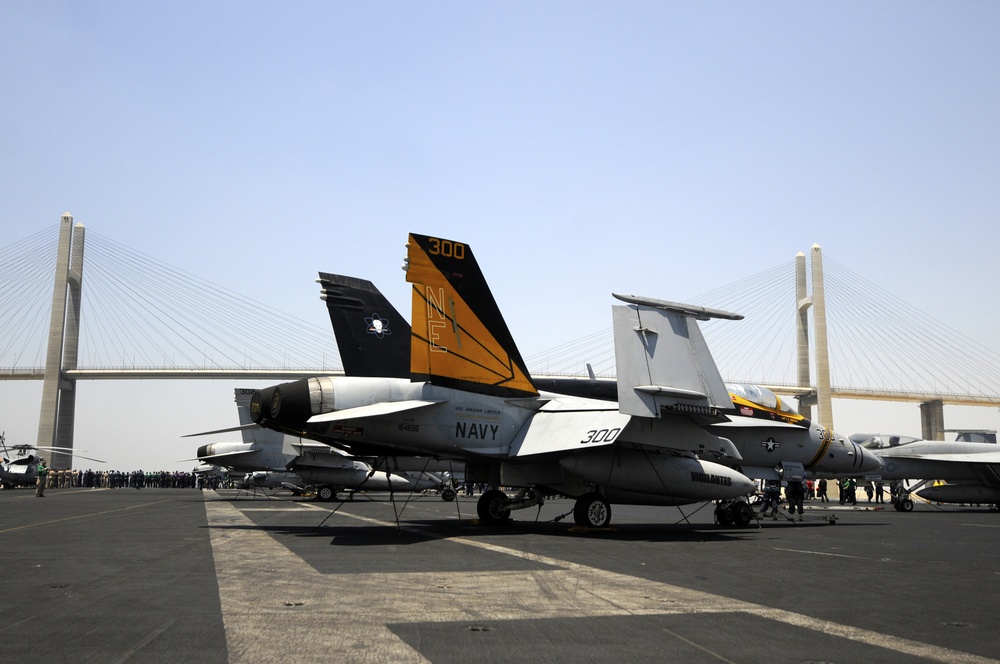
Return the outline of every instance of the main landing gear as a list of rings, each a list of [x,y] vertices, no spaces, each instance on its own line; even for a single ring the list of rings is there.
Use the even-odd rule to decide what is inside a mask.
[[[748,503],[744,500],[729,500],[718,503],[715,509],[715,517],[717,522],[723,526],[727,526],[734,525],[738,527],[746,527],[754,520],[754,512]]]
[[[897,511],[906,512],[910,512],[913,510],[914,506],[913,500],[906,495],[904,495],[893,501],[893,506]]]
[[[593,528],[603,528],[609,525],[611,518],[611,507],[607,500],[600,494],[596,492],[590,492],[579,497],[576,501],[573,513],[575,522],[577,526]]]
[[[477,503],[477,513],[482,524],[489,525],[498,525],[508,521],[512,510],[523,509],[544,504],[544,496],[532,489],[521,489],[514,498],[509,498],[505,492],[495,489],[491,489],[482,494]]]
[[[487,525],[498,525],[509,521],[511,511],[536,506],[541,506],[544,502],[544,496],[533,489],[522,489],[514,498],[510,498],[505,492],[492,488],[481,495],[477,504],[477,512],[481,523]],[[611,519],[611,506],[604,496],[597,492],[588,492],[577,499],[573,510],[574,520],[577,526],[593,528],[603,528],[609,526]]]
[[[903,481],[897,480],[890,485],[890,501],[894,509],[901,512],[911,512],[915,506],[910,496],[913,491],[927,483],[927,479],[915,486],[907,488]]]
[[[504,492],[496,489],[492,489],[483,493],[480,497],[477,503],[477,512],[481,523],[488,525],[497,525],[506,522],[509,518],[511,510],[506,505],[511,501]]]

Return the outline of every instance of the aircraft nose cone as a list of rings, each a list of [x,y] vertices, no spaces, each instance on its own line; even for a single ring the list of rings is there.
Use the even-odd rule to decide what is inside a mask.
[[[879,470],[883,467],[882,459],[869,450],[860,446],[857,446],[860,454],[860,464],[862,472],[869,473]]]

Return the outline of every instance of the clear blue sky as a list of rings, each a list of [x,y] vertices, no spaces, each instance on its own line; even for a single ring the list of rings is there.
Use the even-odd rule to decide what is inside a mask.
[[[326,325],[313,280],[320,269],[372,279],[405,311],[408,293],[399,267],[408,230],[450,237],[472,244],[525,355],[608,326],[612,290],[675,299],[715,288],[786,261],[816,242],[835,260],[996,350],[996,255],[1000,233],[1000,5],[990,2],[783,3],[535,2],[13,2],[0,9],[0,247],[55,224],[65,210],[90,230],[202,277]],[[108,414],[77,424],[77,448],[103,451],[130,439],[121,466],[164,466],[195,446],[175,434],[233,423],[232,385],[213,383],[200,388],[149,386],[149,407],[123,432]],[[0,384],[7,403],[24,403],[0,414],[9,439],[34,441],[37,427],[35,384]],[[80,398],[104,403],[137,392],[129,385],[84,385]],[[201,403],[187,421],[175,409],[167,426],[155,422],[164,405],[196,392]],[[837,429],[885,429],[869,414]],[[920,432],[914,406],[907,406],[906,430]]]

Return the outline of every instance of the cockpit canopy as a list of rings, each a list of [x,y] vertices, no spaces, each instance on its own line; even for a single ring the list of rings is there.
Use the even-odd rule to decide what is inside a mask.
[[[758,385],[746,384],[727,384],[727,389],[730,394],[743,399],[759,406],[763,408],[791,415],[798,415],[796,409],[786,402],[781,399],[773,392],[769,389]]]
[[[918,441],[920,439],[912,436],[880,434],[875,435],[863,434],[855,434],[850,437],[852,441],[857,443],[867,449],[883,449],[896,447]]]

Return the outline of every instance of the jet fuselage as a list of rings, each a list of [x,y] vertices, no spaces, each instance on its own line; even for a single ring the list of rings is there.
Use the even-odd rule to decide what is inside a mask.
[[[777,467],[798,462],[810,476],[825,477],[863,476],[878,471],[882,463],[876,456],[842,435],[804,420],[804,425],[772,422],[731,414],[731,422],[708,426],[709,430],[732,441],[742,456],[740,467],[746,474],[757,479],[780,479]]]
[[[930,479],[958,482],[977,482],[982,479],[980,475],[983,469],[976,464],[977,455],[986,454],[1000,455],[1000,446],[990,443],[956,442],[916,440],[896,446],[871,449],[870,451],[881,459],[883,464],[880,474],[883,480]]]
[[[269,471],[284,472],[287,468],[287,464],[297,455],[284,453],[280,447],[258,443],[232,442],[217,442],[199,446],[197,453],[198,459],[204,463],[224,465],[232,471],[243,472]]]
[[[419,454],[473,462],[487,460],[500,462],[505,485],[545,485],[570,495],[580,495],[588,484],[600,484],[612,491],[631,493],[642,504],[677,504],[723,497],[737,497],[751,492],[755,486],[741,473],[712,461],[693,458],[695,454],[740,456],[729,440],[717,438],[686,420],[652,420],[622,416],[615,403],[542,393],[538,397],[504,398],[400,379],[333,376],[293,382],[260,391],[251,404],[251,417],[263,426],[301,432],[315,439],[358,450],[378,449],[387,454]],[[551,454],[544,444],[552,437],[573,441],[575,448],[569,453]],[[307,412],[312,415],[305,424],[301,417]],[[609,472],[613,461],[618,472]],[[549,421],[557,428],[545,429]]]

